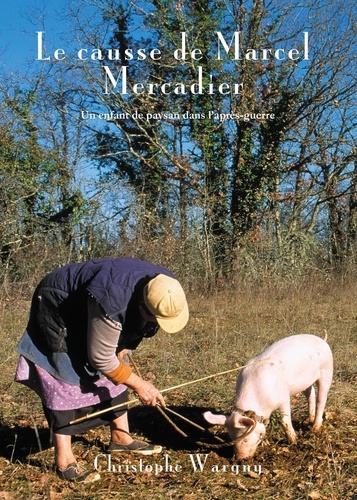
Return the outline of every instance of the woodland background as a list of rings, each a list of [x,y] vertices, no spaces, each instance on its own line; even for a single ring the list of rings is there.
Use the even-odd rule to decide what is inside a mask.
[[[34,61],[21,72],[4,74],[0,84],[0,282],[5,288],[19,282],[32,286],[42,274],[62,264],[102,256],[129,255],[168,265],[186,285],[210,288],[220,282],[288,278],[319,272],[350,271],[357,259],[356,38],[356,9],[354,1],[308,0],[304,2],[252,1],[139,1],[88,0],[61,5],[58,15],[66,19],[67,32],[59,32],[55,47],[45,47],[47,52],[62,46],[67,50],[105,48],[131,49],[165,47],[170,54],[180,45],[180,32],[185,31],[192,48],[199,48],[208,56],[199,61],[176,61],[172,57],[155,61],[79,61],[69,56],[63,61]],[[131,82],[197,81],[197,65],[203,66],[204,75],[213,74],[219,81],[245,83],[241,95],[122,95],[117,92],[103,94],[103,64],[116,73],[119,65],[126,64]],[[216,31],[221,31],[229,41],[235,31],[241,31],[242,51],[248,48],[298,47],[303,31],[310,32],[310,61],[233,61],[230,53],[225,61],[216,61]],[[276,120],[227,121],[207,120],[118,120],[110,122],[80,119],[82,109],[89,112],[146,113],[206,113],[275,113]],[[38,14],[33,19],[34,31],[45,30],[47,21]]]

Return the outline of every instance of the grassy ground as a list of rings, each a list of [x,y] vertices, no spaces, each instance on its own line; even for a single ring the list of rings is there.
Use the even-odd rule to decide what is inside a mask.
[[[163,454],[155,457],[131,458],[118,458],[112,455],[110,465],[103,449],[110,436],[106,428],[95,429],[74,442],[78,457],[89,466],[96,464],[101,471],[101,480],[91,485],[70,485],[58,479],[52,469],[53,453],[49,446],[49,434],[37,395],[12,381],[17,359],[14,347],[26,323],[29,304],[26,294],[3,297],[0,309],[0,333],[2,341],[0,383],[2,397],[0,405],[0,499],[119,499],[123,498],[170,499],[324,499],[335,500],[357,498],[356,448],[357,410],[356,370],[357,348],[357,281],[350,279],[331,280],[318,278],[288,284],[265,283],[258,286],[246,285],[238,289],[220,290],[208,297],[196,293],[189,297],[191,316],[188,327],[178,335],[161,334],[144,342],[133,355],[142,373],[161,389],[243,365],[248,360],[277,339],[296,333],[310,333],[322,336],[325,328],[335,359],[334,381],[329,396],[323,428],[319,435],[312,434],[307,423],[307,405],[302,395],[292,399],[293,424],[298,434],[298,445],[288,445],[276,414],[272,417],[268,432],[268,443],[260,447],[254,458],[240,463],[233,458],[231,447],[213,448],[194,442],[213,443],[215,439],[174,417],[174,421],[190,438],[184,438],[154,409],[138,406],[130,410],[129,415],[132,431],[163,446]],[[234,400],[235,374],[229,374],[166,393],[166,400],[169,407],[204,427],[202,412],[208,410],[230,413]],[[212,428],[211,432],[226,437],[220,429]],[[44,451],[38,454],[39,440]]]

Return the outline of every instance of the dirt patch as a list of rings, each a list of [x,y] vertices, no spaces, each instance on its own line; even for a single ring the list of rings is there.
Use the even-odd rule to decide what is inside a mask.
[[[327,499],[355,498],[357,487],[355,443],[351,436],[356,435],[357,423],[355,418],[350,418],[340,412],[328,412],[321,434],[312,434],[304,420],[293,420],[299,438],[298,445],[288,445],[275,417],[268,429],[268,441],[261,446],[253,459],[239,462],[233,457],[232,446],[216,447],[214,436],[215,428],[205,433],[174,417],[169,416],[190,438],[184,438],[154,409],[139,407],[130,410],[131,426],[137,436],[143,437],[163,446],[163,452],[159,455],[141,458],[130,455],[107,453],[105,447],[109,438],[108,428],[99,428],[91,431],[82,438],[76,438],[74,448],[79,460],[101,472],[101,480],[91,485],[69,485],[58,479],[53,470],[53,449],[49,448],[49,433],[47,428],[38,428],[39,439],[45,450],[37,452],[38,441],[33,427],[17,425],[9,427],[3,426],[0,432],[0,481],[1,485],[0,498],[65,498],[156,498],[200,498],[204,499],[245,498],[267,499],[272,498],[296,499],[300,498]],[[202,412],[213,408],[172,406],[175,411],[204,427]],[[227,435],[219,433],[219,437],[228,440]]]

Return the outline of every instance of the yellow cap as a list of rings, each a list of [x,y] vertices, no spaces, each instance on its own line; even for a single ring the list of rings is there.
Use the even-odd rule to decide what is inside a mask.
[[[160,273],[148,283],[144,290],[144,301],[147,308],[156,319],[161,328],[168,333],[174,333],[183,329],[188,322],[189,312],[185,294],[179,282],[175,279]]]

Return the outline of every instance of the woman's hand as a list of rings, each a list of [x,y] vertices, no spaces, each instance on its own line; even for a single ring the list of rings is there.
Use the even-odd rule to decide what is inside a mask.
[[[131,351],[127,349],[124,349],[120,351],[119,352],[117,356],[120,362],[122,362],[123,358],[129,354],[130,354]]]
[[[166,406],[165,401],[163,397],[156,387],[151,383],[142,379],[138,376],[133,373],[131,373],[125,384],[136,392],[143,403],[147,405],[154,406],[158,403],[164,407]]]

